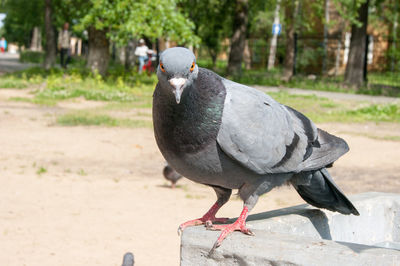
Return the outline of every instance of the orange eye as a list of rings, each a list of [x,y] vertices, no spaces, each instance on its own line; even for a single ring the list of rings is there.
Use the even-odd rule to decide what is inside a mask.
[[[195,62],[193,62],[190,68],[190,72],[194,72],[193,71],[195,67]]]
[[[160,64],[159,65],[162,72],[165,72],[165,69],[162,62],[160,60]]]

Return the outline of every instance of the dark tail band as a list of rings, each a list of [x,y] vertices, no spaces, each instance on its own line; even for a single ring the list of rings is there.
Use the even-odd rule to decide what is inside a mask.
[[[335,183],[325,168],[320,169],[320,170],[296,174],[292,179],[291,182],[301,197],[308,203],[316,207],[339,212],[343,214],[348,214],[359,215],[359,213],[354,206]]]

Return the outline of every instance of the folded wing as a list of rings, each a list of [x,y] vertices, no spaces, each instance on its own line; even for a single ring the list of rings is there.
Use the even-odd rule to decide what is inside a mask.
[[[343,140],[317,128],[309,119],[299,112],[289,107],[280,104],[267,95],[257,90],[228,80],[223,80],[224,85],[227,91],[221,126],[217,139],[219,145],[226,154],[251,170],[259,174],[291,172],[297,172],[316,169],[327,166],[333,162],[348,150],[348,146]]]

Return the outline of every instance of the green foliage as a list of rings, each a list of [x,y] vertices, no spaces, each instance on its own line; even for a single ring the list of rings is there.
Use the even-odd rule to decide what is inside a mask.
[[[230,0],[189,0],[183,0],[180,4],[187,15],[194,23],[194,33],[199,36],[201,40],[201,44],[205,47],[211,58],[215,59],[220,52],[222,47],[221,44],[224,38],[230,37],[232,30],[232,15],[233,13],[232,8],[234,5],[234,1]]]
[[[114,1],[110,0],[91,0],[88,12],[83,15],[80,21],[74,28],[82,32],[86,28],[93,25],[98,29],[105,29],[109,32],[108,37],[112,40],[121,44],[124,44],[133,37],[138,36],[145,36],[152,39],[164,36],[176,41],[181,44],[198,43],[198,38],[193,33],[193,23],[184,16],[178,9],[176,0],[155,0],[151,1],[145,0],[118,0]]]
[[[367,1],[368,0],[332,0],[332,3],[338,11],[342,18],[347,21],[350,22],[350,25],[356,25],[361,28],[362,23],[357,19],[358,17],[358,11],[361,5]],[[370,2],[370,6],[374,5]]]
[[[25,50],[20,53],[20,62],[35,63],[42,63],[44,59],[44,52],[35,51]]]
[[[16,43],[20,45],[24,45],[28,47],[30,43],[31,34],[32,30],[35,26],[42,27],[43,23],[44,15],[44,0],[5,0],[4,5],[4,10],[7,15],[4,21],[4,25],[5,37],[9,43],[12,42]]]

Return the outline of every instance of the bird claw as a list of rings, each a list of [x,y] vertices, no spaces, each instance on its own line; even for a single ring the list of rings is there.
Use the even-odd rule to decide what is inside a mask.
[[[247,235],[254,236],[255,236],[254,231],[253,233],[250,229],[246,228],[248,230],[244,231],[241,231]]]
[[[214,252],[216,249],[217,248],[222,244],[220,243],[217,241],[216,241],[213,246],[211,250],[210,249],[210,253]]]
[[[209,220],[205,222],[205,226],[207,230],[216,230],[212,228],[216,225],[213,224],[213,221]],[[214,220],[214,222],[216,222],[223,223],[229,220],[229,218],[216,218],[219,220]]]
[[[182,234],[183,230],[180,225],[177,230],[178,237],[179,236]]]
[[[203,217],[198,219],[188,221],[180,225],[177,230],[178,236],[180,236],[185,228],[187,227],[200,225],[203,224],[205,225],[207,229],[213,226],[213,222],[223,223],[229,220],[229,218],[225,218],[207,217]]]
[[[206,220],[205,226],[207,230],[213,226],[212,222],[209,220],[207,222]]]
[[[247,235],[254,236],[255,236],[255,234],[243,224],[241,224],[236,222],[232,224],[220,225],[214,225],[210,223],[206,224],[207,230],[209,230],[218,231],[218,230],[222,231],[219,237],[215,243],[214,244],[210,252],[211,252],[220,246],[225,238],[233,232],[235,231],[239,231]]]

